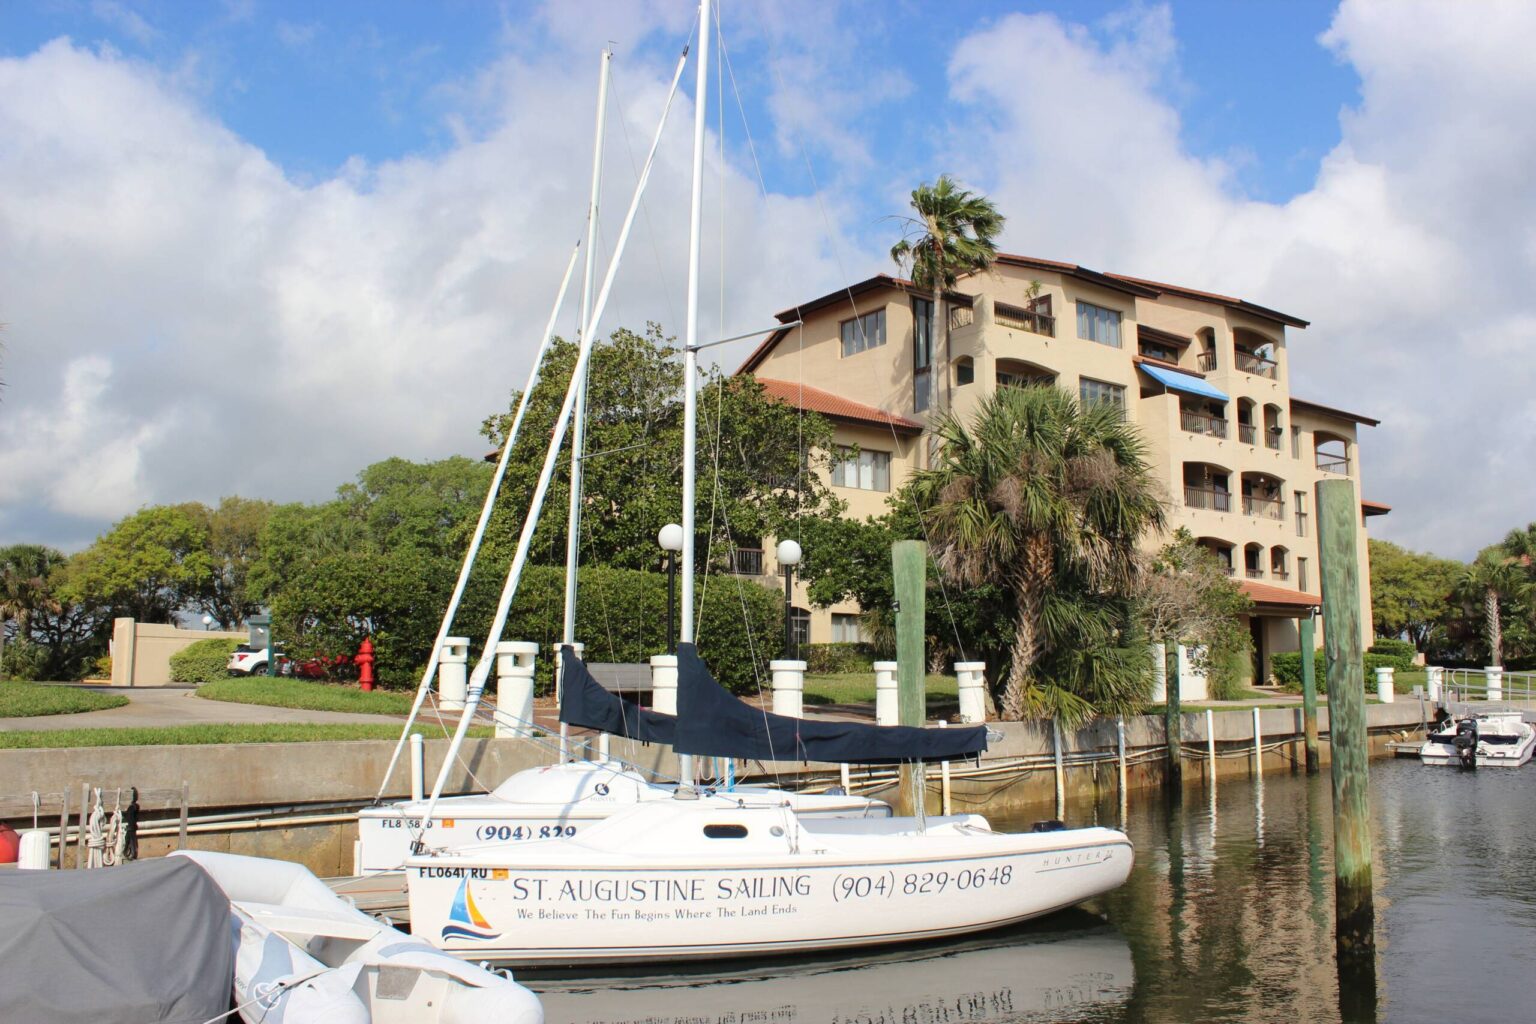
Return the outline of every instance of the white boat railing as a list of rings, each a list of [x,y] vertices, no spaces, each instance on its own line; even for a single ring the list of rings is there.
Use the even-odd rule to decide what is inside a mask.
[[[1514,702],[1536,702],[1536,672],[1512,672],[1498,668],[1476,669],[1427,667],[1429,699],[1449,703],[1467,701]]]

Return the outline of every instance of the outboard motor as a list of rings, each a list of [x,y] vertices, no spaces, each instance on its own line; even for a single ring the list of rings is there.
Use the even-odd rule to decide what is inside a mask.
[[[1468,718],[1458,723],[1453,743],[1462,768],[1467,769],[1476,769],[1476,750],[1478,743],[1478,730],[1476,720]]]

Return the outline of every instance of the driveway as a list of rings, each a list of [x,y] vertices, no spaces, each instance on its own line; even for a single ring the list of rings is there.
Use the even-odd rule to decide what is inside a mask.
[[[0,731],[56,730],[86,728],[156,727],[200,724],[281,723],[332,723],[390,724],[404,721],[394,716],[295,709],[243,704],[199,698],[191,687],[137,688],[111,687],[88,687],[101,692],[128,697],[130,702],[120,707],[83,713],[0,719]]]

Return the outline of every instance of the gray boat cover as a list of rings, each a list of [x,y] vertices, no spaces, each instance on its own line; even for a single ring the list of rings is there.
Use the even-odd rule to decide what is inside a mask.
[[[198,865],[185,858],[165,858],[94,870],[0,872],[0,1022],[63,1024],[200,1024],[230,1009],[233,986],[233,950],[230,906],[222,891]]]

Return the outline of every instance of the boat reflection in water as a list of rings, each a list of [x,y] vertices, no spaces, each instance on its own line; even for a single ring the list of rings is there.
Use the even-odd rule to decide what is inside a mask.
[[[853,957],[782,960],[741,965],[740,973],[717,970],[658,975],[641,973],[575,980],[523,971],[518,979],[540,995],[548,1019],[573,1024],[942,1024],[957,1022],[1074,1021],[1125,1002],[1135,982],[1131,948],[1118,933],[1087,912],[1069,912],[1052,918],[1052,927],[1004,930],[980,938],[883,951],[866,951]]]

